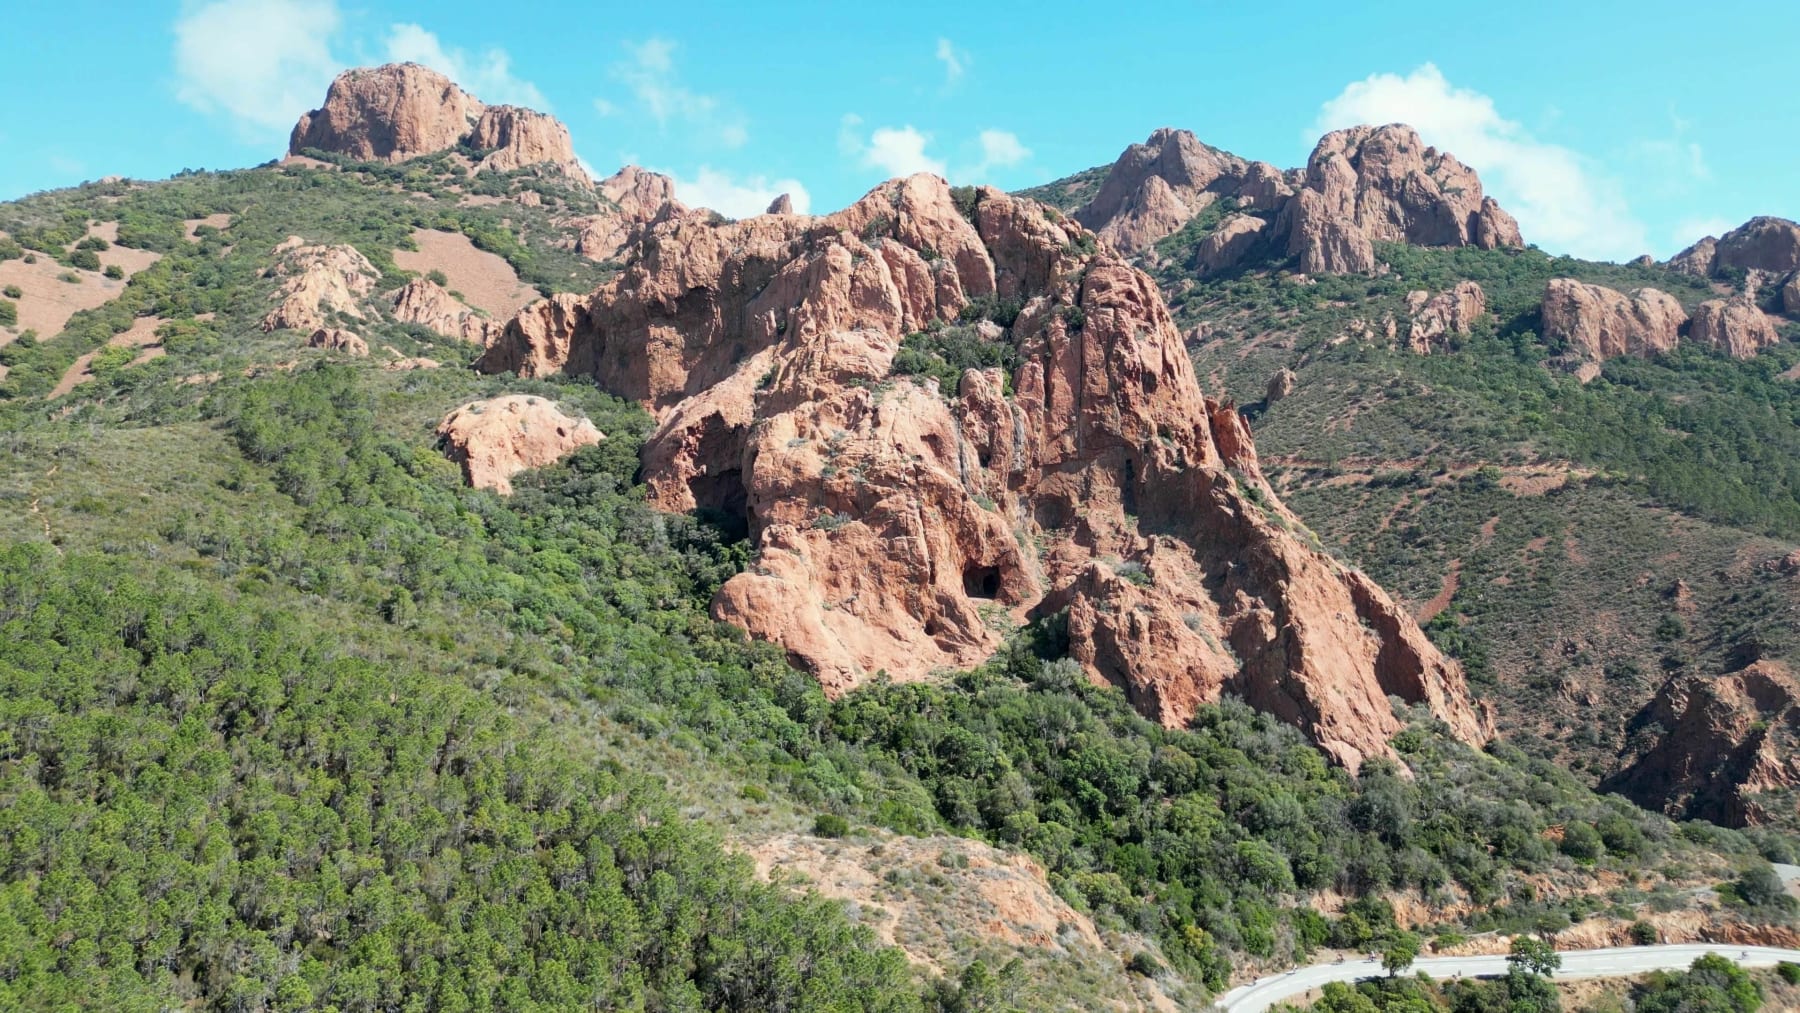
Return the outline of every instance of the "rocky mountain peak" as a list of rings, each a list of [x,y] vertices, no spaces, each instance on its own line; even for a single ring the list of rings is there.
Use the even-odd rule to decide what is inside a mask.
[[[509,171],[531,165],[549,165],[577,180],[586,180],[573,151],[567,128],[549,115],[513,106],[487,106],[441,73],[413,62],[345,70],[330,84],[323,107],[301,116],[290,136],[289,153],[298,155],[308,148],[339,153],[361,160],[398,162],[462,146],[487,152],[475,168]]]
[[[1311,546],[1261,474],[1249,429],[1232,405],[1205,396],[1155,283],[1077,223],[991,188],[956,192],[935,176],[890,180],[847,209],[827,216],[764,215],[726,224],[702,215],[676,215],[635,230],[617,276],[586,297],[562,295],[527,306],[486,351],[477,368],[524,375],[579,374],[647,405],[659,422],[643,448],[642,468],[654,502],[668,510],[721,510],[746,522],[758,561],[719,589],[712,613],[776,645],[836,695],[882,674],[901,681],[979,663],[1002,644],[1001,627],[1061,615],[1070,653],[1094,679],[1120,685],[1142,712],[1175,726],[1227,691],[1296,724],[1347,767],[1388,752],[1387,737],[1400,729],[1387,697],[1425,703],[1466,740],[1484,739],[1490,726],[1468,697],[1461,673],[1378,586]],[[952,360],[931,349],[975,350]]]
[[[1374,242],[1402,242],[1428,246],[1522,247],[1517,222],[1484,193],[1477,173],[1447,153],[1425,145],[1413,127],[1392,124],[1335,130],[1319,140],[1304,170],[1281,171],[1267,163],[1247,161],[1203,144],[1189,132],[1165,128],[1155,131],[1145,143],[1131,145],[1117,160],[1093,198],[1075,214],[1078,221],[1127,254],[1141,254],[1215,202],[1229,197],[1238,211],[1254,213],[1271,224],[1268,229],[1253,229],[1239,221],[1236,236],[1258,232],[1257,243],[1239,241],[1222,264],[1219,249],[1207,249],[1201,268],[1209,272],[1230,266],[1260,243],[1277,242],[1307,273],[1349,273],[1375,270]]]

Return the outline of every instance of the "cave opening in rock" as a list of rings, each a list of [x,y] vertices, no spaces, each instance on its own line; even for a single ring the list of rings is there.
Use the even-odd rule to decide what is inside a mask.
[[[997,597],[1000,587],[1000,575],[998,567],[973,565],[966,568],[963,575],[965,593],[968,597],[991,599]]]

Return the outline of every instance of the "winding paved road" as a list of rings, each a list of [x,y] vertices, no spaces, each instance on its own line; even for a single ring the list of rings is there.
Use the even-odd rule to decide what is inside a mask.
[[[1554,977],[1562,979],[1632,976],[1659,970],[1683,970],[1701,955],[1716,953],[1746,967],[1770,967],[1781,961],[1800,962],[1800,950],[1721,944],[1675,944],[1650,946],[1561,951],[1562,967]],[[1230,991],[1219,999],[1216,1007],[1229,1013],[1261,1013],[1277,1002],[1300,995],[1334,981],[1349,982],[1385,974],[1377,960],[1364,960],[1314,965],[1259,979]],[[1418,959],[1407,973],[1423,971],[1435,978],[1501,976],[1509,970],[1504,955],[1459,957],[1430,957]]]

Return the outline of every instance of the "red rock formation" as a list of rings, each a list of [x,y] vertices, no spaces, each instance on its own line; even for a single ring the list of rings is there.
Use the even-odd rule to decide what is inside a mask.
[[[1782,310],[1790,316],[1800,316],[1800,271],[1788,278],[1781,290]]]
[[[1200,211],[1222,197],[1235,197],[1241,207],[1273,209],[1293,191],[1280,171],[1263,163],[1251,163],[1204,144],[1188,131],[1163,128],[1153,132],[1145,143],[1131,145],[1117,160],[1092,201],[1075,213],[1078,221],[1124,252],[1137,254],[1178,229]]]
[[[1269,223],[1261,218],[1245,214],[1234,214],[1221,221],[1217,229],[1200,242],[1196,248],[1193,263],[1202,275],[1210,275],[1237,265],[1253,249],[1264,239],[1268,231]]]
[[[597,185],[598,194],[612,206],[595,215],[573,220],[572,225],[580,231],[575,250],[591,260],[602,261],[615,259],[627,244],[636,230],[646,225],[689,213],[688,209],[675,199],[674,181],[669,177],[632,166],[627,166]]]
[[[359,336],[349,331],[337,328],[319,328],[312,333],[307,342],[307,347],[339,352],[356,357],[366,357],[369,353],[367,343]]]
[[[487,107],[442,74],[412,62],[346,70],[331,83],[323,106],[302,116],[290,136],[289,155],[298,155],[308,148],[344,154],[359,160],[399,162],[465,145],[488,153],[475,168],[508,171],[536,164],[549,165],[577,180],[585,181],[565,126],[542,113],[508,106]]]
[[[392,308],[395,318],[401,322],[419,325],[445,337],[485,345],[500,328],[499,324],[483,316],[428,279],[415,278],[397,291],[393,297]]]
[[[1658,743],[1608,785],[1650,805],[1668,801],[1672,814],[1738,826],[1763,822],[1769,817],[1755,797],[1763,792],[1800,786],[1800,685],[1784,664],[1761,660],[1740,671],[1716,677],[1696,676],[1676,679],[1665,685],[1640,720],[1667,730]]]
[[[1095,676],[1122,686],[1144,713],[1181,725],[1200,704],[1232,691],[1302,727],[1337,760],[1354,768],[1400,727],[1387,696],[1428,703],[1464,739],[1482,740],[1490,728],[1468,699],[1460,674],[1378,587],[1308,545],[1261,475],[1249,433],[1234,409],[1205,398],[1153,281],[1107,249],[1084,255],[1079,225],[1047,216],[1042,206],[985,188],[961,211],[943,180],[921,175],[885,184],[845,211],[824,217],[763,216],[725,225],[682,216],[643,229],[624,272],[587,298],[560,297],[528,306],[481,358],[480,369],[591,374],[608,390],[643,401],[659,418],[642,458],[654,502],[666,509],[720,508],[746,517],[759,556],[719,591],[713,613],[783,647],[835,694],[883,672],[899,680],[978,663],[1001,644],[997,626],[1067,608],[1071,653]],[[1009,326],[968,327],[1014,349],[1011,394],[999,372],[966,371],[954,392],[891,374],[901,337],[1003,300],[1021,307]]]
[[[1743,225],[1728,232],[1718,240],[1715,261],[1715,271],[1731,269],[1762,272],[1773,275],[1786,275],[1800,269],[1800,225],[1785,219],[1763,216],[1751,219]]]
[[[1291,368],[1283,367],[1272,375],[1265,389],[1265,405],[1271,405],[1291,395],[1297,386],[1298,376]]]
[[[1449,336],[1468,334],[1475,321],[1486,311],[1486,295],[1480,285],[1472,281],[1462,281],[1450,290],[1434,294],[1423,291],[1410,292],[1406,298],[1410,316],[1408,344],[1413,351],[1423,354],[1447,348]]]
[[[1697,277],[1707,278],[1713,275],[1717,252],[1717,239],[1708,235],[1675,256],[1667,264],[1670,270]]]
[[[1303,190],[1283,208],[1281,226],[1288,235],[1288,253],[1298,258],[1300,270],[1311,273],[1355,273],[1375,270],[1374,242],[1401,242],[1425,246],[1475,246],[1485,249],[1523,246],[1516,222],[1490,198],[1485,197],[1477,174],[1452,156],[1424,145],[1413,128],[1399,124],[1334,131],[1321,139],[1309,160]]]
[[[1780,337],[1771,318],[1747,298],[1740,296],[1727,300],[1709,300],[1695,307],[1688,335],[1694,340],[1725,351],[1734,358],[1743,359],[1753,358],[1762,348],[1779,343]]]
[[[1600,361],[1622,355],[1650,356],[1674,350],[1688,317],[1674,297],[1653,288],[1639,288],[1628,295],[1609,288],[1560,278],[1548,281],[1541,306],[1542,327],[1545,338],[1568,341],[1587,358]]]
[[[771,202],[765,212],[766,214],[787,215],[796,213],[790,194],[783,193]]]
[[[509,395],[467,404],[448,414],[436,431],[447,456],[460,465],[469,485],[508,495],[512,492],[511,477],[524,470],[548,465],[583,446],[597,443],[605,438],[588,419],[567,416],[553,404],[536,396]]]
[[[280,303],[264,317],[260,327],[266,332],[281,329],[313,331],[325,326],[327,315],[332,312],[355,318],[364,316],[359,301],[372,291],[381,274],[369,260],[353,247],[346,245],[307,245],[298,237],[290,236],[273,250],[277,260],[265,276],[283,279],[275,296]]]

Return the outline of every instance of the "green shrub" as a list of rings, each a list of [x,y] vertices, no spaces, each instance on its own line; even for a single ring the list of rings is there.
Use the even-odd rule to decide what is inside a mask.
[[[7,285],[0,293],[10,299],[18,299],[22,297],[22,289],[17,285]]]
[[[1800,963],[1782,961],[1777,964],[1776,970],[1779,977],[1788,984],[1800,984]]]
[[[92,251],[97,252],[104,251],[110,248],[108,241],[98,236],[88,236],[80,241],[76,246],[76,251]]]
[[[447,288],[449,284],[449,280],[444,272],[438,269],[431,269],[425,275],[425,279],[441,287]]]
[[[850,829],[849,822],[845,817],[834,814],[826,813],[817,815],[811,832],[816,836],[836,839],[848,836]]]
[[[1630,938],[1634,945],[1645,946],[1655,945],[1660,940],[1660,935],[1655,926],[1646,921],[1638,920],[1629,927],[1628,932]]]
[[[70,266],[85,270],[100,270],[101,266],[97,253],[89,249],[77,249],[68,256],[67,261]]]
[[[11,326],[16,325],[18,318],[16,304],[9,299],[0,299],[0,326]]]
[[[115,264],[105,265],[103,272],[104,277],[114,280],[120,280],[125,277],[123,269],[120,265]]]

